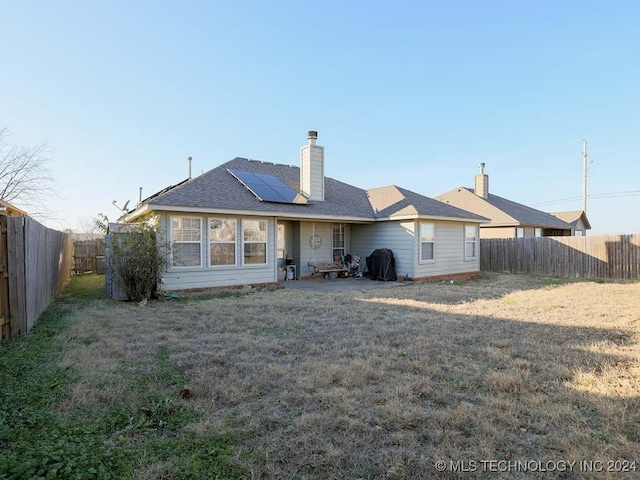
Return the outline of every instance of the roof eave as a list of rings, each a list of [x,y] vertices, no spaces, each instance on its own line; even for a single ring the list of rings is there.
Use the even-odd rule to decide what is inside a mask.
[[[472,218],[453,217],[436,215],[413,214],[411,215],[400,215],[394,216],[394,215],[376,218],[376,221],[387,221],[410,220],[430,220],[447,221],[467,223],[480,223],[484,220],[488,220],[483,217],[482,219]]]
[[[149,204],[144,206],[145,212],[154,211],[177,212],[193,214],[221,215],[236,215],[273,217],[302,220],[306,219],[311,220],[318,220],[337,221],[357,223],[371,223],[375,221],[375,218],[349,215],[337,215],[300,213],[279,211],[269,211],[261,212],[253,210],[241,209],[197,208],[186,206],[164,205],[157,205]]]

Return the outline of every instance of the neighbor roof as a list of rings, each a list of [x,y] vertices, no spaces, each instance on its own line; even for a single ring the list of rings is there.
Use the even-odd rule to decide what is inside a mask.
[[[3,200],[0,200],[0,213],[5,214],[9,216],[26,216],[27,212],[24,211],[7,202]]]
[[[490,193],[486,199],[476,195],[473,188],[460,187],[435,198],[446,203],[453,203],[460,208],[477,213],[491,219],[489,225],[517,225],[567,229],[572,228],[569,224],[549,213],[538,210]]]
[[[380,187],[367,190],[370,202],[376,217],[385,217],[411,215],[432,216],[438,217],[472,219],[478,221],[485,221],[489,219],[470,212],[416,193],[412,191],[392,185],[393,186]]]
[[[582,210],[577,210],[575,211],[551,212],[551,214],[560,219],[566,222],[575,228],[579,220],[583,220],[582,221],[586,229],[591,229],[591,226],[586,216],[586,213]]]
[[[325,201],[309,201],[305,205],[281,203],[262,202],[233,176],[227,169],[271,175],[281,180],[295,191],[300,191],[300,167],[237,157],[199,176],[163,190],[145,199],[126,218],[132,219],[149,210],[171,210],[210,213],[216,211],[252,212],[300,218],[330,218],[366,221],[405,215],[443,217],[460,220],[485,221],[485,218],[404,189],[394,186],[365,190],[325,176]]]

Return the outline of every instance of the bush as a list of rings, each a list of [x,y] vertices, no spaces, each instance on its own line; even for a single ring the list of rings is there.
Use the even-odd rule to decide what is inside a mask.
[[[130,301],[141,301],[150,297],[157,283],[158,278],[166,263],[166,257],[163,251],[165,247],[157,243],[157,224],[151,220],[143,223],[128,225],[118,233],[111,233],[109,264],[114,280],[124,291]]]

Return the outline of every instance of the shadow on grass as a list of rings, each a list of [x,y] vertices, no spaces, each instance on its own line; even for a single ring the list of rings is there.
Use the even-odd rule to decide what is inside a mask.
[[[578,283],[605,283],[600,280],[586,279],[572,279],[544,276],[487,272],[483,272],[481,275],[465,280],[443,280],[431,283],[424,282],[391,289],[377,289],[375,294],[380,297],[397,298],[412,298],[418,296],[423,301],[444,304],[457,304],[482,299],[497,299],[516,292],[544,289],[548,287]]]
[[[463,462],[502,461],[525,462],[604,462],[598,465],[640,469],[638,464],[640,411],[637,356],[638,331],[606,319],[598,325],[581,323],[570,309],[555,322],[533,316],[523,318],[451,311],[424,303],[423,293],[433,287],[382,289],[358,297],[334,294],[302,296],[287,292],[279,298],[278,319],[270,318],[264,306],[240,302],[228,309],[220,308],[210,320],[200,317],[215,344],[215,363],[200,368],[199,378],[216,378],[220,386],[195,383],[195,392],[204,388],[219,410],[211,416],[233,415],[231,428],[252,433],[243,448],[270,452],[261,467],[265,476],[339,478],[486,478],[490,471],[451,471]],[[575,463],[573,472],[552,471],[551,478],[620,478],[619,472],[587,471],[587,463]],[[500,295],[549,285],[531,286],[505,286]],[[387,302],[400,294],[416,302],[410,306]],[[269,336],[249,335],[268,320]],[[513,478],[525,473],[520,470],[495,474]],[[435,471],[436,460],[446,461],[446,472]],[[471,292],[467,298],[488,299],[478,292]],[[295,309],[287,308],[295,298]]]

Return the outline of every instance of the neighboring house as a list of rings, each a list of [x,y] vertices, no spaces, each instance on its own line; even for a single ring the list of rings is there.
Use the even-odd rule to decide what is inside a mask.
[[[9,216],[23,216],[21,217],[27,216],[27,212],[24,211],[12,205],[5,201],[0,200],[0,215]]]
[[[239,158],[227,162],[199,176],[163,190],[144,200],[122,219],[127,222],[135,222],[151,214],[158,215],[163,238],[172,246],[168,266],[161,280],[164,289],[173,290],[276,282],[286,257],[297,268],[297,278],[311,275],[309,262],[328,262],[347,254],[367,256],[380,247],[393,250],[398,277],[416,280],[479,274],[479,223],[488,219],[395,186],[389,186],[366,190],[324,176],[324,147],[316,144],[317,132],[310,131],[307,144],[301,148],[300,167]]]
[[[576,236],[586,236],[586,230],[591,229],[591,226],[587,218],[586,213],[582,210],[578,210],[576,211],[552,212],[550,213],[563,221],[567,223],[571,226],[571,235]]]
[[[480,238],[505,238],[543,236],[572,236],[573,229],[571,225],[563,220],[553,215],[489,193],[489,178],[484,172],[485,163],[480,163],[480,174],[475,176],[475,189],[459,187],[434,198],[443,202],[488,218],[491,221],[480,224]]]

